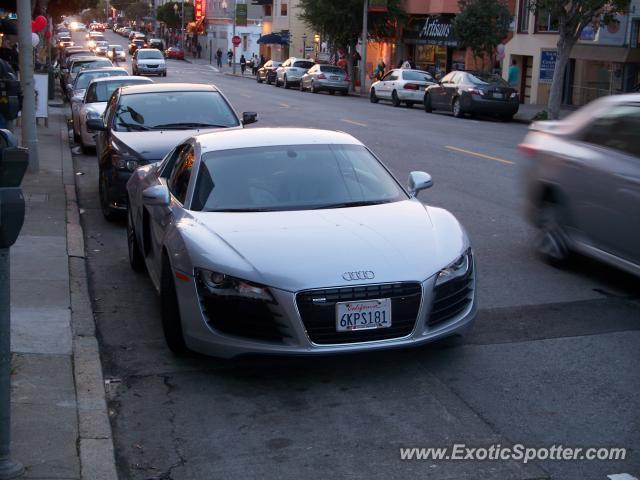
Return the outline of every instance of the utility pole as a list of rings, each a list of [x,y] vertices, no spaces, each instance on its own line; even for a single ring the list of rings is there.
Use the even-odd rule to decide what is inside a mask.
[[[185,37],[185,17],[184,6],[185,0],[182,0],[181,5],[182,9],[181,14],[182,25],[181,26],[181,47],[184,52],[186,52]]]
[[[366,65],[368,29],[368,0],[364,0],[363,5],[363,20],[362,43],[361,61],[360,74],[360,95],[363,96],[367,95],[366,88]]]
[[[19,44],[19,51],[20,77],[23,96],[21,115],[22,145],[28,148],[29,152],[29,171],[34,173],[39,171],[38,145],[37,134],[33,54],[31,20],[31,2],[24,0],[18,0],[17,5]]]
[[[236,35],[236,31],[237,9],[237,0],[234,0],[233,17],[232,40]],[[235,63],[236,55],[236,47],[234,43],[232,43],[233,52],[232,65],[232,74],[235,75],[236,73],[236,61]]]

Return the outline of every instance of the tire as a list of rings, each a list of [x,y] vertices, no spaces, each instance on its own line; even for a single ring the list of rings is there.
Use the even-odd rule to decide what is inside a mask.
[[[164,74],[161,76],[166,77],[167,76],[167,72],[166,71],[162,73]]]
[[[178,301],[174,278],[168,257],[165,253],[163,256],[160,294],[162,313],[162,324],[165,341],[170,350],[176,355],[183,355],[188,352],[184,339],[181,321]]]
[[[267,85],[271,85],[272,83],[268,76],[267,75],[266,80]]]
[[[116,220],[118,216],[116,212],[109,206],[110,200],[108,194],[107,182],[104,170],[100,169],[99,176],[99,193],[101,210],[104,218],[108,221],[112,222]]]
[[[137,272],[141,272],[145,270],[145,263],[144,258],[140,250],[134,228],[131,208],[129,207],[127,217],[127,232],[128,254],[129,262],[132,269]]]
[[[348,91],[346,90],[341,90],[341,92],[340,92],[342,96],[346,96],[348,95]]]
[[[412,101],[405,101],[405,104],[407,108],[412,108],[414,104],[414,102]]]
[[[561,205],[553,201],[545,200],[538,211],[538,224],[539,232],[535,242],[536,253],[542,258],[551,265],[559,268],[566,267],[569,263],[571,259],[571,252],[569,246],[568,239],[563,226],[561,210]]]
[[[426,113],[430,113],[433,111],[430,94],[426,93],[424,97],[423,103],[424,109]]]
[[[375,89],[373,88],[371,88],[370,92],[369,99],[371,103],[377,103],[379,102],[379,98],[376,96]]]
[[[76,132],[75,125],[73,128],[73,134],[74,142],[77,143],[81,143],[81,136]]]
[[[452,105],[453,116],[457,118],[460,118],[464,116],[464,112],[463,112],[461,107],[459,98],[455,98]]]
[[[302,81],[300,81],[299,88],[300,92],[304,92],[305,91]]]
[[[277,77],[276,76],[274,83],[275,87],[278,88],[280,87],[280,85]]]
[[[262,84],[260,83],[264,83],[263,82],[260,77],[258,73],[256,76],[256,79],[257,83]]]
[[[328,90],[328,91],[330,95],[334,95],[335,94],[335,90]]]
[[[283,79],[283,85],[284,89],[288,89],[290,88],[290,84],[288,83],[286,75],[285,75]]]
[[[401,105],[401,101],[399,99],[397,95],[397,92],[394,90],[391,97],[393,106],[395,107],[399,107]]]
[[[513,116],[515,115],[505,115],[501,117],[501,120],[504,122],[511,122],[513,120]]]
[[[91,148],[87,146],[83,143],[82,138],[80,138],[80,143],[81,151],[83,154],[88,155],[92,153],[91,150]]]

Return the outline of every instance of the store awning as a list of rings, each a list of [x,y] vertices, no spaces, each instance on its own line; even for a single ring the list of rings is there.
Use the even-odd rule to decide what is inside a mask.
[[[287,45],[289,44],[289,40],[288,36],[284,36],[276,33],[270,33],[260,37],[257,41],[258,44],[272,44]]]
[[[586,60],[606,62],[627,63],[636,62],[640,61],[640,56],[638,53],[638,49],[631,49],[627,47],[603,46],[578,44],[573,47],[571,54],[571,58],[582,60]]]

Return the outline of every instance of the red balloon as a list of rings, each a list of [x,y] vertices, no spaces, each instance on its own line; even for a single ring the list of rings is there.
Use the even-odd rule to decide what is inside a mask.
[[[52,36],[52,32],[50,31],[46,31],[45,33],[45,37],[46,39],[50,39]]]
[[[37,17],[36,17],[34,21],[36,25],[38,31],[45,29],[48,23],[46,17],[45,17],[41,15]]]

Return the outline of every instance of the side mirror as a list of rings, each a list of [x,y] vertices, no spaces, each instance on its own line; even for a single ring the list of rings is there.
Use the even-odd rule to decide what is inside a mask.
[[[96,118],[92,119],[87,119],[87,122],[86,120],[88,130],[99,131],[103,131],[107,130],[106,126],[102,118]]]
[[[422,190],[429,188],[433,186],[433,181],[431,175],[425,172],[419,171],[412,171],[409,176],[409,190],[411,195],[415,196]]]
[[[258,120],[258,114],[255,112],[243,112],[242,117],[242,123],[243,125],[247,125],[252,123],[256,123]]]
[[[164,206],[166,207],[170,205],[170,194],[167,186],[163,185],[156,185],[147,188],[142,192],[142,196],[143,204],[149,206]]]

